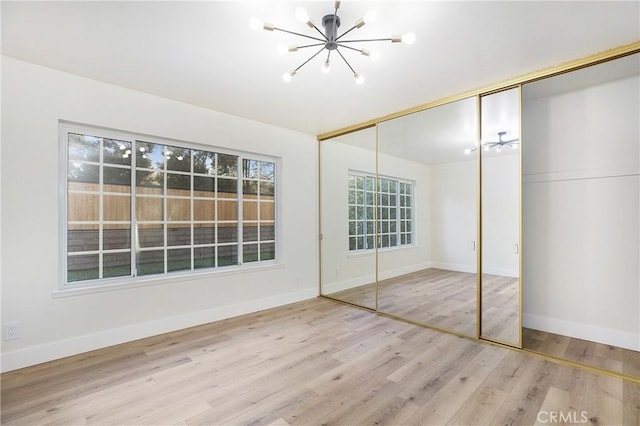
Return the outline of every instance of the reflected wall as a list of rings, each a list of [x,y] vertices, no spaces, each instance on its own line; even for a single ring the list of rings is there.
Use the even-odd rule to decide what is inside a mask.
[[[477,156],[465,154],[465,150],[475,146],[477,135],[477,98],[469,98],[380,123],[378,127],[378,167],[381,190],[379,206],[380,216],[380,247],[378,251],[378,302],[380,311],[439,328],[443,328],[476,337],[477,297],[476,258],[477,222]],[[383,237],[390,233],[388,240]]]
[[[481,337],[515,346],[521,346],[520,295],[520,160],[521,147],[520,134],[520,88],[515,88],[481,97],[481,143],[479,151],[481,155],[481,214],[482,234]]]
[[[321,294],[346,302],[373,309],[376,309],[376,239],[375,220],[376,128],[372,127],[329,140],[320,143],[320,166],[321,246]]]

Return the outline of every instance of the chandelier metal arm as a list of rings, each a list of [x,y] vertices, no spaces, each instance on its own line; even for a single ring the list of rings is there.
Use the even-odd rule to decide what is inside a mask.
[[[359,52],[359,53],[363,53],[363,49],[360,49],[352,47],[347,45],[343,45],[340,43],[338,43],[338,46],[343,48],[348,49]]]
[[[273,28],[274,31],[279,31],[307,38],[315,40],[324,43],[327,41],[326,36],[323,35],[325,34],[322,34],[324,38],[322,39],[304,34],[276,27]]]
[[[347,65],[354,75],[356,72],[350,64],[338,49],[336,49],[336,51]]]
[[[394,39],[390,38],[377,38],[373,39],[368,39],[348,40],[343,40],[339,43],[345,43],[364,42],[370,42],[387,41],[391,41]]]
[[[319,50],[305,61],[300,65],[296,68],[295,67],[294,72],[296,72],[310,61],[318,55],[324,50],[324,47],[323,47]]]
[[[313,28],[321,34],[325,41],[329,41],[329,40],[324,33],[320,30],[319,29],[312,21],[310,21],[312,24],[312,28]]]
[[[321,43],[317,43],[305,45],[297,46],[295,47],[299,50],[305,48],[312,47],[323,46],[326,44],[323,42]]]
[[[356,24],[349,29],[344,32],[344,33],[337,37],[335,41],[337,42],[339,40],[344,36],[353,30],[357,28]]]

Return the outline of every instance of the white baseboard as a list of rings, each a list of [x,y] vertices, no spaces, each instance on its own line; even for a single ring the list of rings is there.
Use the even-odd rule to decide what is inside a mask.
[[[350,279],[329,283],[323,283],[322,290],[322,294],[327,295],[354,288],[365,285],[375,283],[375,274],[368,274],[366,275]]]
[[[354,278],[330,283],[323,284],[323,294],[327,295],[369,284],[375,283],[375,275],[373,273]],[[418,271],[429,268],[432,265],[428,263],[420,263],[385,271],[379,272],[379,280],[383,280]]]
[[[441,269],[450,271],[470,273],[476,273],[477,271],[476,267],[473,265],[460,264],[445,262],[431,262],[430,266],[433,268]]]
[[[505,277],[518,278],[519,276],[518,271],[509,269],[485,267],[483,270],[483,274],[493,275]]]
[[[57,341],[4,353],[0,357],[0,371],[5,372],[110,346],[212,322],[258,311],[314,298],[318,295],[317,289],[313,288],[304,290],[256,300],[194,312],[178,316],[160,319]]]
[[[382,280],[388,279],[407,274],[419,271],[433,267],[432,263],[424,262],[399,268],[392,269],[380,272],[379,275],[379,279]]]
[[[640,334],[586,324],[523,313],[523,327],[542,331],[596,342],[632,350],[640,351]]]

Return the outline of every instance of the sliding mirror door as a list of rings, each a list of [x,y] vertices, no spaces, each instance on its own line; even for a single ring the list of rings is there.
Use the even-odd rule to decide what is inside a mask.
[[[640,378],[640,125],[640,53],[532,83],[523,86],[523,238],[525,246],[523,256],[524,348]]]
[[[454,331],[476,337],[477,295],[476,259],[477,225],[477,153],[468,154],[477,139],[477,98],[469,98],[383,122],[378,125],[378,268],[379,310],[383,312],[424,324]]]
[[[481,337],[487,339],[519,347],[521,343],[520,286],[520,163],[521,148],[520,139],[520,89],[516,88],[481,97],[481,206],[482,230]]]
[[[375,209],[376,131],[374,127],[320,142],[320,159],[321,251],[321,294],[343,301],[372,309],[376,308]]]

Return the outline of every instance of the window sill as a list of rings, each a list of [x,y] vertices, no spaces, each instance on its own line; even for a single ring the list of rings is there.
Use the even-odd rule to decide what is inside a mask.
[[[214,278],[238,274],[249,273],[260,271],[283,269],[285,265],[274,261],[273,263],[247,266],[239,268],[212,271],[188,273],[179,273],[156,276],[129,278],[129,281],[122,281],[106,284],[64,289],[57,289],[52,292],[52,297],[57,298],[70,297],[88,294],[122,290],[142,287],[172,284],[188,281],[197,280],[209,277]]]
[[[384,253],[389,252],[399,251],[418,248],[416,244],[412,244],[408,245],[405,245],[393,247],[380,248],[376,250],[380,253]],[[357,257],[369,255],[375,255],[377,251],[373,249],[371,250],[367,250],[349,251],[347,257]]]

